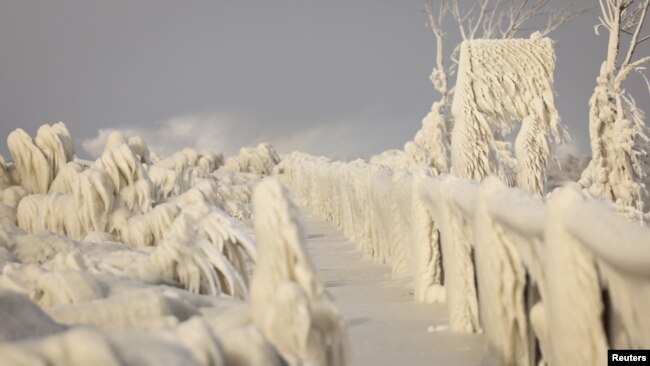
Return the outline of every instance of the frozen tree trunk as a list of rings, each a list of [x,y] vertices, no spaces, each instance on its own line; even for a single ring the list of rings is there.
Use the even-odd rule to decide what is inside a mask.
[[[415,171],[420,168],[425,167],[429,168],[434,175],[446,173],[449,171],[449,150],[447,121],[445,119],[446,96],[441,100],[433,103],[430,112],[426,115],[422,121],[422,127],[416,134],[413,142],[406,143],[404,150],[408,158],[409,167],[409,171]]]
[[[434,175],[448,173],[450,168],[449,157],[450,150],[448,139],[448,122],[445,115],[450,93],[448,89],[448,76],[451,71],[450,67],[443,62],[444,49],[443,44],[445,34],[442,30],[442,24],[450,9],[444,1],[439,3],[437,11],[433,1],[427,1],[425,5],[430,27],[436,40],[435,65],[430,76],[434,89],[441,94],[441,99],[433,103],[430,111],[422,121],[422,127],[416,134],[413,141],[406,144],[404,150],[408,159],[408,170],[413,172],[423,168],[427,169]]]
[[[643,71],[642,65],[650,60],[649,56],[632,62],[632,56],[637,45],[648,38],[638,39],[650,1],[640,1],[608,0],[600,3],[603,12],[600,25],[609,31],[607,56],[601,67],[594,92],[589,102],[590,110],[589,117],[592,160],[590,165],[583,174],[582,184],[587,187],[592,195],[615,202],[619,207],[631,214],[636,210],[642,211],[644,207],[644,198],[647,192],[643,182],[646,175],[646,168],[641,158],[648,153],[648,134],[644,122],[644,113],[636,106],[633,97],[626,93],[622,85],[631,71]],[[634,32],[624,59],[620,61],[619,52],[621,45],[620,32]],[[640,16],[630,15],[640,10]],[[632,8],[634,4],[638,4],[637,9]]]

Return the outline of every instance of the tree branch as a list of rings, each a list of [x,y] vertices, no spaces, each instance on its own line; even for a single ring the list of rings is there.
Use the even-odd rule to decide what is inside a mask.
[[[650,0],[645,0],[641,6],[641,12],[639,20],[637,22],[635,30],[626,56],[622,64],[623,67],[627,65],[630,62],[637,45],[638,45],[638,37],[643,26],[644,21],[648,10],[648,6],[650,5]]]
[[[631,72],[639,68],[644,64],[650,62],[650,56],[647,56],[640,59],[625,65],[621,67],[620,71],[618,72],[614,81],[614,87],[618,90],[622,84]]]

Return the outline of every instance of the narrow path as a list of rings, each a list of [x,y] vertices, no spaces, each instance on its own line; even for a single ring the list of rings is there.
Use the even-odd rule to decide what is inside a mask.
[[[389,267],[364,260],[353,244],[346,239],[332,224],[328,223],[304,210],[307,214],[308,238],[308,248],[322,279],[347,321],[352,353],[352,366],[394,365],[405,366],[430,365],[483,365],[487,347],[482,336],[452,333],[446,330],[447,318],[445,304],[416,304],[407,279],[392,279]]]

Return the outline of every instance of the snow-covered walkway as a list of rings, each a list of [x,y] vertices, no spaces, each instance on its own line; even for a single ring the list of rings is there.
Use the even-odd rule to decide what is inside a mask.
[[[332,294],[348,324],[353,366],[376,365],[396,365],[405,366],[428,365],[485,365],[486,343],[481,335],[451,333],[446,330],[447,318],[445,304],[428,305],[415,303],[408,279],[392,280],[389,266],[379,265],[363,259],[353,243],[349,242],[334,226],[311,214],[305,208],[308,230],[308,248],[328,291]]]

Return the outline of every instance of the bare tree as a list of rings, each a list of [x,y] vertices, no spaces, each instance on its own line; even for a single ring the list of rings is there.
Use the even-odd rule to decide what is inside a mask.
[[[643,211],[643,197],[646,193],[643,181],[646,174],[642,159],[648,152],[648,134],[644,124],[644,113],[636,105],[633,97],[625,91],[623,84],[633,71],[643,72],[645,63],[650,62],[650,56],[637,57],[637,51],[642,43],[650,39],[650,34],[642,36],[642,30],[650,4],[650,0],[599,0],[602,13],[595,28],[597,35],[602,28],[609,32],[607,56],[601,67],[594,93],[590,100],[590,131],[592,154],[592,162],[583,174],[582,183],[587,186],[593,195],[612,200],[621,206]]]
[[[436,173],[449,171],[449,135],[450,125],[447,111],[450,105],[453,88],[449,88],[449,79],[455,75],[460,44],[456,45],[449,56],[444,44],[447,33],[442,29],[448,20],[455,23],[458,33],[463,40],[476,39],[504,39],[522,36],[526,37],[536,29],[543,38],[564,23],[585,12],[587,8],[575,10],[570,4],[560,7],[553,7],[548,0],[426,0],[425,7],[429,26],[435,38],[435,65],[430,78],[436,91],[441,94],[441,99],[433,103],[430,113],[424,118],[422,127],[413,141],[429,154],[428,162]],[[508,155],[508,144],[502,144],[502,154]]]

